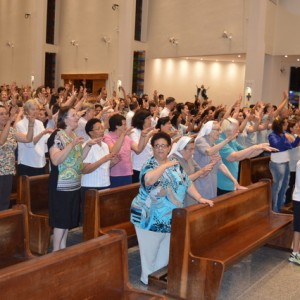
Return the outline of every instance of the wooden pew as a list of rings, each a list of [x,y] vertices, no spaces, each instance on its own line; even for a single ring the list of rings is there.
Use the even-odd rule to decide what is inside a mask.
[[[260,157],[256,158],[246,159],[240,162],[239,184],[243,186],[247,186],[253,183],[257,183],[260,179],[267,178],[272,179],[272,175],[269,168],[270,157],[268,156],[264,156],[266,157]]]
[[[49,225],[48,208],[48,186],[49,174],[44,175],[32,176],[20,176],[19,187],[19,193],[18,197],[17,202],[21,204],[25,204],[27,206],[28,214],[29,225],[30,241],[30,248],[33,253],[42,255],[47,253],[50,241],[51,229]]]
[[[27,211],[26,206],[22,205],[16,205],[11,209],[5,210],[0,212],[0,267],[1,269],[21,262],[30,259],[34,257],[31,253],[29,246],[29,237],[28,222]]]
[[[107,235],[55,252],[21,263],[17,266],[8,267],[4,269],[0,270],[0,279],[1,299],[28,299],[32,300],[49,299],[97,299],[110,300],[129,299],[127,300],[165,299],[164,296],[145,291],[142,291],[132,288],[128,279],[128,267],[126,237],[124,232],[120,231],[115,231]]]
[[[18,197],[19,189],[19,183],[20,177],[18,174],[18,165],[17,160],[15,164],[16,171],[17,173],[13,176],[12,191],[10,197],[11,203],[14,204],[17,202],[19,195]],[[49,158],[46,158],[45,173],[48,174],[49,174],[50,170],[49,162]]]
[[[138,193],[139,187],[139,183],[130,184],[130,185],[98,191],[99,190],[90,190],[86,191],[85,198],[84,218],[83,229],[83,240],[85,241],[107,233],[110,229],[123,229],[126,231],[128,238],[128,246],[130,247],[137,244],[135,229],[133,225],[130,221],[130,212],[131,202]]]
[[[215,207],[200,205],[191,206],[187,208],[175,209],[173,213],[171,239],[167,280],[158,282],[164,270],[149,275],[149,288],[153,290],[161,289],[165,285],[167,295],[175,296],[190,300],[197,299],[217,299],[224,271],[263,245],[268,244],[290,250],[291,246],[293,233],[292,224],[293,217],[291,215],[274,213],[271,209],[271,193],[270,182],[265,181],[251,185],[248,190],[241,190],[226,194],[215,199]]]

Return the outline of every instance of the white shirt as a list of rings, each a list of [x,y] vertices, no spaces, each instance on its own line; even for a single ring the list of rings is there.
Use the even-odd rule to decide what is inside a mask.
[[[106,98],[106,100],[101,98],[100,101],[100,105],[103,107],[107,104],[108,100],[108,98]]]
[[[300,146],[298,146],[294,148],[288,150],[289,152],[290,161],[289,162],[290,172],[296,172],[296,167],[297,163],[300,159]],[[296,136],[295,137],[296,139]],[[299,175],[300,177],[300,174]]]
[[[90,173],[86,174],[82,174],[81,179],[81,185],[85,187],[105,187],[110,186],[110,161],[107,161],[97,168],[97,169]],[[93,145],[90,150],[87,156],[83,162],[84,163],[93,163],[97,161],[107,154],[109,154],[109,148],[107,144],[103,142],[101,142],[101,146],[97,144]]]
[[[164,117],[168,117],[170,112],[170,111],[166,106],[160,113],[160,118]]]
[[[32,142],[28,143],[24,143],[18,142],[18,164],[22,164],[28,166],[36,168],[43,168],[46,164],[45,154],[48,150],[46,144],[50,134],[44,134],[36,144]],[[23,119],[16,123],[16,131],[22,133],[26,135],[28,131],[28,120],[25,116]],[[39,120],[35,120],[34,125],[33,131],[34,133],[34,137],[41,133],[41,132],[45,130],[43,123]]]
[[[140,171],[145,162],[151,157],[153,156],[152,146],[151,145],[149,140],[143,151],[139,154],[136,154],[133,150],[132,153],[132,162],[133,170]],[[134,128],[130,136],[133,141],[137,144],[138,144],[141,136],[141,130]]]
[[[131,123],[133,117],[135,113],[135,112],[130,110],[127,114],[126,117],[126,127],[129,128],[132,126]]]
[[[295,186],[292,198],[295,201],[300,201],[300,161],[298,161],[296,167],[296,177]]]
[[[79,119],[78,126],[74,132],[75,132],[77,136],[82,137],[84,138],[84,142],[85,142],[90,139],[90,138],[87,133],[86,134],[85,128],[87,121],[87,120],[82,117]]]

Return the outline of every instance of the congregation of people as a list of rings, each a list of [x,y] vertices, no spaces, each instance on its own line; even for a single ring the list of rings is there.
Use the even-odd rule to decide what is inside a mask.
[[[114,90],[110,99],[105,88],[100,89],[97,96],[90,95],[84,85],[77,89],[71,82],[55,90],[41,86],[35,90],[28,86],[19,86],[15,83],[1,86],[0,109],[0,210],[9,209],[13,177],[17,174],[32,176],[45,174],[48,162],[50,171],[49,188],[49,215],[50,225],[53,229],[53,252],[65,248],[69,230],[83,224],[85,193],[88,189],[102,190],[140,182],[139,192],[133,200],[131,208],[131,221],[135,227],[139,244],[142,266],[141,282],[148,284],[148,274],[168,264],[168,258],[173,208],[205,203],[212,207],[217,196],[236,190],[248,189],[239,184],[239,162],[247,158],[270,155],[270,170],[272,174],[272,205],[274,212],[280,213],[284,205],[293,201],[297,162],[300,158],[300,110],[289,105],[287,93],[283,93],[283,98],[278,106],[260,101],[249,107],[242,107],[241,96],[229,105],[216,105],[206,94],[208,88],[201,87],[204,91],[197,90],[196,100],[188,101],[167,97],[154,91],[153,95],[127,94],[122,87],[118,95]],[[300,233],[296,242],[299,246]],[[294,256],[299,252],[296,248]],[[300,232],[300,225],[296,231]]]

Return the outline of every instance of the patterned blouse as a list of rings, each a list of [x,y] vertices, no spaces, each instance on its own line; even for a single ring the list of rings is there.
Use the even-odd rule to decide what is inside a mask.
[[[0,146],[0,175],[13,175],[16,173],[15,166],[15,151],[17,147],[17,143],[15,135],[16,131],[15,129],[11,127],[6,141],[4,145]]]
[[[58,165],[58,172],[57,191],[73,191],[79,189],[81,186],[81,172],[83,164],[82,153],[82,148],[81,144],[77,144],[69,153],[66,159],[62,163]],[[51,136],[48,141],[48,145],[49,149],[53,146],[57,147],[58,149],[63,150],[67,145],[73,141],[73,139],[67,135],[65,131],[60,129],[54,132],[53,132]]]
[[[134,199],[131,206],[131,222],[136,226],[142,229],[156,232],[169,233],[171,232],[171,225],[172,211],[174,208],[183,207],[183,204],[187,190],[191,184],[191,182],[188,176],[179,164],[173,166],[166,169],[162,176],[159,178],[157,182],[150,186],[145,186],[144,178],[146,173],[158,167],[160,165],[153,156],[144,165],[140,173],[140,178],[141,184],[138,195]],[[170,160],[176,160],[171,158]]]

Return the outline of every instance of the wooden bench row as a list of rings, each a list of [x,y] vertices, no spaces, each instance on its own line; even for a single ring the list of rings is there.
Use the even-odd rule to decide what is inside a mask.
[[[134,227],[130,221],[130,207],[132,199],[138,194],[139,184],[132,184],[127,186],[99,191],[95,190],[88,190],[85,203],[85,215],[83,227],[83,238],[85,241],[105,234],[112,229],[124,229],[127,234],[129,247],[137,245],[137,241]],[[42,255],[47,253],[49,246],[51,231],[49,224],[48,209],[48,185],[49,175],[30,176],[20,176],[20,189],[19,193],[18,204],[25,204],[28,209],[28,215],[30,235],[30,248],[33,253]]]
[[[160,290],[165,289],[167,295],[175,296],[181,299],[216,299],[220,288],[223,275],[227,269],[260,247],[268,243],[274,246],[290,250],[292,241],[292,216],[287,214],[280,214],[272,212],[270,182],[261,182],[250,185],[248,190],[236,191],[216,198],[214,208],[206,205],[199,205],[173,210],[169,262],[169,266],[149,275],[149,285],[152,290]]]
[[[11,262],[5,265],[1,264],[0,279],[1,299],[29,299],[33,300],[48,299],[97,299],[110,300],[129,299],[134,300],[153,299],[166,299],[166,297],[153,293],[132,288],[128,278],[128,264],[126,235],[124,231],[115,231],[98,238],[55,252],[38,257],[32,256],[29,249],[27,215],[26,206],[20,205],[0,213],[0,261]]]
[[[138,194],[139,184],[133,184],[127,186],[99,191],[93,190],[87,191],[85,205],[85,215],[83,227],[83,239],[86,240],[97,237],[106,233],[113,228],[118,229],[124,229],[128,236],[128,243],[129,247],[133,246],[137,244],[136,236],[134,227],[130,221],[130,207],[132,199]],[[48,182],[49,174],[44,175],[30,177],[26,176],[20,176],[17,204],[25,204],[28,208],[28,214],[30,233],[30,247],[32,252],[38,254],[46,254],[48,250],[50,240],[51,230],[49,226],[48,209]],[[241,164],[241,174],[247,174],[248,178],[246,176],[240,177],[244,185],[248,185],[259,180],[261,176],[269,176],[266,172],[269,160],[269,156],[263,158],[244,160]],[[251,178],[248,175],[252,173],[256,176]]]

